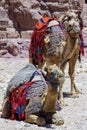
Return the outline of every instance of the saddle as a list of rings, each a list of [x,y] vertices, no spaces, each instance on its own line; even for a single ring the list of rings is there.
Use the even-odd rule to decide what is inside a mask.
[[[50,18],[46,16],[44,16],[36,23],[35,28],[32,35],[31,40],[29,51],[29,57],[34,59],[33,60],[34,65],[38,65],[43,59],[43,55],[44,45],[44,40],[46,33],[47,26],[49,22],[55,19],[56,18]]]

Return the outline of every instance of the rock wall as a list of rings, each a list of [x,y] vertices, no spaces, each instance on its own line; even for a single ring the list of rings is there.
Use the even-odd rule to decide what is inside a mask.
[[[27,41],[27,39],[30,39],[32,31],[37,20],[41,18],[41,17],[44,13],[50,15],[54,14],[57,18],[65,11],[66,11],[70,8],[72,9],[76,9],[83,8],[83,0],[48,0],[0,0],[0,55],[3,55],[7,53],[8,52],[14,56],[18,54],[19,50],[16,46],[19,46],[19,43],[23,43],[17,38],[25,39],[26,40],[25,44]],[[13,41],[15,42],[14,43],[11,41],[7,39],[17,39]],[[85,19],[86,19],[86,15],[84,18],[85,24],[83,25],[87,26]],[[85,8],[85,15],[87,11],[86,10],[86,5]],[[14,45],[12,46],[11,46],[11,42]],[[8,43],[9,41],[10,43],[10,44]],[[10,47],[8,47],[9,45]],[[17,40],[18,39],[18,42]]]
[[[12,20],[14,28],[20,33],[22,31],[35,29],[34,28],[35,23],[44,13],[49,14],[55,14],[58,18],[61,11],[62,12],[63,12],[69,9],[70,8],[78,9],[79,7],[83,8],[81,7],[83,2],[82,1],[84,0],[80,0],[78,1],[80,2],[75,2],[79,0],[3,0],[1,0],[3,1],[2,4],[3,8],[5,9],[10,20]]]

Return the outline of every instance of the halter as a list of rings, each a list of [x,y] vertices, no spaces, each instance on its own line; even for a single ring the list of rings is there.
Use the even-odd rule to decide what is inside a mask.
[[[49,83],[54,80],[57,76],[58,74],[58,70],[55,70],[52,76],[47,80],[48,82]],[[52,88],[57,88],[58,84],[59,85],[58,81],[57,81],[53,83]]]
[[[67,31],[69,36],[74,40],[77,39],[71,35],[70,32],[73,30],[77,36],[78,32],[76,33],[74,29],[72,28],[68,30]]]

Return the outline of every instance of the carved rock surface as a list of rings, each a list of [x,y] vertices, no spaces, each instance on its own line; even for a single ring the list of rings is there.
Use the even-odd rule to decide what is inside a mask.
[[[16,43],[9,43],[7,46],[7,48],[8,52],[14,56],[17,56],[18,55],[18,51],[19,51],[18,47]]]
[[[24,48],[27,44],[28,47],[29,45],[29,43],[26,44],[26,39],[30,39],[31,37],[32,31],[37,20],[41,18],[44,13],[49,15],[54,14],[57,18],[60,17],[61,13],[62,13],[69,9],[70,8],[74,9],[72,8],[78,9],[79,7],[83,8],[83,12],[82,15],[84,26],[87,26],[87,15],[86,17],[87,9],[87,5],[83,2],[84,0],[49,0],[0,0],[0,41],[1,43],[1,40],[8,39],[17,39],[21,38],[25,40],[25,45],[23,42],[20,46],[20,48],[23,48],[25,49],[23,50],[27,50],[29,48]],[[9,43],[12,43],[13,45],[11,46],[9,46],[8,53],[9,53],[16,56],[17,55],[21,53],[23,53],[23,51],[18,51],[18,49],[14,49],[14,43],[10,40]],[[5,49],[7,49],[7,44],[5,47],[3,42],[2,46],[0,42],[0,50]],[[85,37],[86,32],[85,30],[84,37]],[[8,40],[5,43],[8,44],[8,41]],[[78,3],[79,1],[80,3],[80,4]],[[23,44],[24,46],[24,47],[22,46]],[[14,50],[15,50],[16,51],[11,51]],[[23,54],[26,55],[26,54],[27,53]],[[18,44],[17,45],[18,47]]]
[[[82,5],[83,1],[84,0],[80,0],[79,1],[79,2],[78,1],[78,0],[63,0],[59,1],[61,0],[8,0],[4,1],[4,2],[3,6],[7,12],[8,15],[10,19],[11,20],[13,21],[13,25],[19,32],[21,31],[30,30],[34,29],[35,22],[40,18],[43,13],[50,12],[48,13],[62,12],[69,9],[70,8],[76,8],[76,9],[80,7],[80,6],[81,5]],[[82,3],[80,4],[78,3],[80,2]],[[77,1],[77,4],[76,2],[74,1]],[[68,2],[69,1],[71,2]]]

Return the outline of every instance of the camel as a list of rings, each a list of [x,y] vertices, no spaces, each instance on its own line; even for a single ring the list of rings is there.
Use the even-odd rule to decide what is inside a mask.
[[[52,123],[57,125],[61,125],[64,124],[64,119],[60,116],[59,115],[56,108],[57,106],[57,90],[62,81],[63,83],[65,78],[63,72],[55,65],[57,64],[51,65],[49,66],[44,68],[46,72],[45,73],[45,77],[47,81],[47,86],[45,80],[42,80],[42,77],[40,72],[31,64],[30,64],[16,74],[12,79],[9,84],[3,103],[2,112],[2,117],[5,118],[9,118],[8,115],[9,111],[7,108],[8,108],[9,103],[9,92],[12,91],[11,94],[15,89],[16,85],[20,84],[23,81],[27,80],[27,77],[29,80],[29,74],[31,74],[26,71],[32,70],[35,71],[35,75],[36,74],[37,74],[40,73],[39,78],[36,83],[39,86],[37,87],[35,87],[35,85],[31,84],[34,86],[30,86],[29,93],[33,93],[27,95],[31,97],[29,99],[26,95],[27,103],[25,106],[25,110],[24,108],[25,113],[25,117],[24,118],[25,122],[31,123],[32,124],[36,124],[40,126],[43,126],[47,124],[45,123]],[[10,110],[10,114],[12,112],[13,110]],[[32,80],[34,80],[35,77],[34,76]],[[15,114],[17,115],[17,111],[14,112],[16,112]],[[36,95],[34,96],[32,98],[32,95]],[[40,79],[41,77],[41,81],[40,83]],[[40,84],[40,88],[37,88],[39,87]],[[23,76],[21,75],[22,73],[23,75]],[[16,90],[17,92],[19,91],[17,90]],[[10,106],[9,110],[10,109],[11,108]],[[16,81],[17,78],[17,83]],[[39,89],[41,90],[40,92]],[[20,78],[19,76],[20,74]],[[25,74],[25,78],[24,76]],[[45,85],[44,83],[45,81]],[[33,92],[32,90],[33,88]],[[39,92],[38,94],[38,90]],[[18,98],[17,100],[19,100]],[[37,73],[36,72],[37,71]]]
[[[46,73],[47,71],[46,78],[47,82],[48,80],[48,91],[47,89],[42,97],[41,96],[43,106],[42,110],[40,114],[42,114],[40,115],[38,114],[27,114],[28,108],[27,106],[26,108],[25,112],[26,110],[25,120],[26,122],[33,123],[40,125],[45,125],[47,123],[52,123],[58,125],[62,125],[64,122],[63,118],[59,116],[59,115],[56,111],[57,95],[58,84],[61,84],[61,81],[64,82],[64,75],[60,69],[54,64],[55,65],[51,65],[47,67],[45,67]],[[40,116],[42,115],[43,115],[44,116]]]
[[[44,40],[45,41],[44,48],[43,61],[41,61],[38,65],[38,67],[43,69],[44,67],[45,62],[47,66],[54,64],[54,63],[64,72],[67,62],[69,63],[69,74],[71,81],[71,93],[72,97],[75,97],[79,92],[80,94],[80,92],[76,86],[74,81],[75,75],[74,77],[74,73],[76,62],[77,61],[80,49],[80,40],[79,36],[80,32],[80,26],[79,19],[78,19],[76,14],[73,12],[67,12],[66,14],[62,16],[62,20],[63,18],[65,19],[66,17],[66,20],[64,22],[64,29],[66,30],[65,35],[66,35],[66,39],[62,38],[61,39],[61,34],[62,33],[58,34],[58,40],[59,40],[56,44],[55,42],[56,37],[49,30],[50,28],[52,31],[53,25],[52,27],[52,21],[50,22],[49,23],[47,28],[47,32],[46,36]],[[62,88],[63,90],[63,83],[60,88],[59,86],[58,97],[59,95],[59,101],[61,106],[65,105],[63,97]],[[53,26],[56,28],[55,29],[60,27],[59,22],[57,25],[57,21],[54,21],[54,24],[55,22],[57,26]],[[34,65],[32,57],[30,60],[30,63],[31,61]],[[51,42],[52,37],[53,39],[52,41]],[[68,33],[66,34],[66,31]],[[53,44],[52,42],[54,40]],[[66,15],[67,13],[67,17]]]

